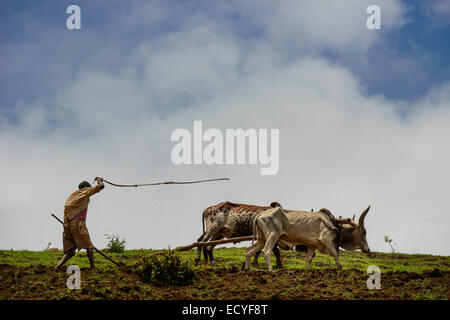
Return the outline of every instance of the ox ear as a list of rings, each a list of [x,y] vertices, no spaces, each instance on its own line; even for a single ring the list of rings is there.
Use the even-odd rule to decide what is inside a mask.
[[[356,228],[357,226],[358,225],[354,222],[350,222],[349,224],[352,228]]]
[[[335,218],[336,221],[341,224],[350,224],[352,223],[350,219],[349,218],[345,218],[339,217],[340,218]]]
[[[358,222],[359,225],[364,226],[364,221],[365,217],[369,211],[371,206],[369,205],[367,208],[361,215]]]
[[[356,227],[356,223],[352,222],[348,222],[350,223],[346,223],[342,224],[342,227],[348,230],[353,231]]]

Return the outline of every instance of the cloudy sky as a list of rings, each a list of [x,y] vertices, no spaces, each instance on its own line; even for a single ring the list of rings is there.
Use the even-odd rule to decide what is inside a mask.
[[[126,239],[128,248],[164,248],[192,243],[201,233],[201,213],[207,207],[226,200],[259,205],[277,201],[287,208],[308,210],[326,207],[336,215],[358,215],[371,203],[372,208],[366,219],[369,245],[373,251],[390,251],[383,238],[386,234],[394,238],[401,252],[449,255],[449,219],[448,207],[450,166],[450,40],[450,1],[351,0],[341,1],[237,1],[37,1],[9,0],[2,2],[0,13],[0,248],[42,250],[51,241],[53,247],[62,248],[61,227],[49,214],[63,216],[64,202],[81,181],[100,176],[118,183],[136,183],[229,177],[231,181],[190,185],[137,188],[117,188],[110,186],[91,199],[87,222],[94,245],[101,248],[106,245],[105,233],[115,233]],[[202,120],[204,129],[263,128],[280,130],[280,167],[277,175],[261,176],[258,165],[173,165],[170,155],[174,144],[169,138],[176,128],[193,129],[194,120]],[[66,30],[66,7],[77,3],[81,9],[81,30]],[[381,7],[381,30],[368,30],[366,9],[372,3]]]

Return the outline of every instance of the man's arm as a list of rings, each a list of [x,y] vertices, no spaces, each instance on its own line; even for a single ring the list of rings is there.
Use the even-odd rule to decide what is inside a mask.
[[[102,189],[106,186],[104,186],[103,178],[99,177],[97,177],[96,176],[95,181],[97,181],[97,184],[101,186],[101,190]]]
[[[105,186],[103,180],[103,178],[97,177],[93,180],[97,182],[97,186],[96,184],[93,188],[92,186],[88,192],[88,195],[89,197],[97,193],[102,190]]]

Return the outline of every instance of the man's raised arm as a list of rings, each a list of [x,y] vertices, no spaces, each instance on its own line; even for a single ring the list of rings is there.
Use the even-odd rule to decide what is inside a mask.
[[[88,195],[89,197],[97,193],[102,190],[105,186],[103,180],[103,178],[97,177],[93,180],[97,182],[97,185],[96,185],[89,190]]]

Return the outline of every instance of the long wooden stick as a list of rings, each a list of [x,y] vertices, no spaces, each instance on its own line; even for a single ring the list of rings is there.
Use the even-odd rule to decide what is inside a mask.
[[[236,243],[240,242],[253,240],[253,236],[244,236],[242,237],[238,237],[206,242],[196,242],[186,246],[181,246],[174,249],[174,250],[185,251],[189,250],[196,247],[203,247],[213,245],[223,244],[230,243]]]
[[[228,178],[218,178],[216,179],[201,180],[193,181],[170,181],[154,183],[144,184],[117,184],[104,179],[103,180],[104,182],[117,187],[130,187],[149,186],[153,186],[167,184],[191,184],[216,181],[227,180],[231,180]]]
[[[122,265],[120,264],[109,257],[107,256],[94,246],[95,247],[93,247],[95,251],[96,251],[105,258],[120,267]],[[62,224],[64,225],[63,221],[61,221],[58,217],[53,214],[50,215],[52,216]]]

